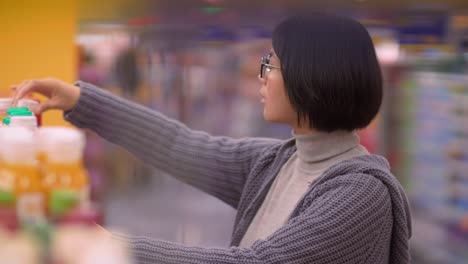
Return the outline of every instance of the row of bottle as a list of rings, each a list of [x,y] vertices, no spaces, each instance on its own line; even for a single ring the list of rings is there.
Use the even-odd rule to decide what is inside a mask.
[[[90,206],[89,178],[83,164],[83,150],[85,143],[84,135],[76,129],[59,127],[51,127],[41,128],[35,131],[22,127],[1,127],[0,132],[0,205],[4,210],[0,210],[0,223],[12,230],[20,224],[41,222],[51,218],[56,219],[72,208],[85,208]],[[11,208],[9,217],[4,212]]]
[[[26,99],[19,100],[17,107],[12,107],[12,103],[13,99],[9,98],[0,98],[0,126],[24,127],[33,129],[41,126],[42,119],[40,114],[36,115],[32,114],[32,109],[38,106],[39,103],[37,101]]]
[[[3,118],[2,123],[3,126],[16,127],[21,127],[29,129],[33,131],[34,131],[38,128],[38,124],[36,116],[34,116],[32,112],[26,107],[12,107],[7,110],[7,116]]]

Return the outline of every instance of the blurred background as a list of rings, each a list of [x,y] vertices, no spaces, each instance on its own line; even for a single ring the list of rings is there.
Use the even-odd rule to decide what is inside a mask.
[[[385,99],[380,114],[368,128],[360,132],[362,143],[372,152],[386,156],[392,164],[392,169],[408,193],[413,212],[412,255],[415,263],[468,263],[468,0],[427,1],[421,0],[346,0],[289,1],[269,0],[246,1],[242,0],[139,0],[102,0],[38,1],[0,1],[0,97],[10,96],[9,86],[27,79],[52,76],[72,82],[78,79],[93,83],[105,89],[164,113],[185,123],[191,128],[234,137],[258,136],[284,138],[292,136],[290,128],[264,122],[258,93],[259,85],[257,79],[260,57],[271,49],[270,39],[273,27],[285,17],[295,12],[323,11],[352,17],[362,22],[371,33],[385,77]],[[122,229],[132,234],[160,238],[189,245],[212,246],[228,246],[234,220],[235,211],[223,203],[139,162],[124,150],[105,142],[93,133],[87,132],[86,165],[91,175],[93,196],[105,206],[106,227]],[[61,112],[49,112],[44,117],[44,125],[63,125]]]

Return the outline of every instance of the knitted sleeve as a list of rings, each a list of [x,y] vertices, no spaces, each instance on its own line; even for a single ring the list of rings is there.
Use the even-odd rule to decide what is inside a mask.
[[[158,168],[181,180],[215,196],[234,207],[238,204],[247,176],[253,164],[264,149],[279,142],[278,140],[256,138],[234,139],[226,137],[215,137],[203,132],[191,130],[186,126],[155,111],[111,94],[90,84],[78,81],[77,85],[81,88],[81,94],[77,105],[70,111],[65,114],[65,119],[80,128],[88,128],[94,131],[104,138],[125,148],[145,162]]]
[[[130,247],[137,264],[151,264],[155,263],[168,264],[199,264],[204,263],[217,264],[221,263],[226,264],[301,264],[380,263],[387,263],[392,224],[392,213],[390,196],[385,186],[378,180],[368,175],[356,173],[330,180],[315,189],[307,201],[304,209],[300,214],[264,240],[256,241],[251,248],[213,248],[191,247],[164,241],[142,237],[132,237],[116,235],[115,238],[126,242]]]

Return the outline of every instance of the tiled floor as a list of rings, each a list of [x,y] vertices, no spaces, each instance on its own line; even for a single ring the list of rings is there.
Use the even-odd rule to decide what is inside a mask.
[[[187,245],[228,247],[235,215],[235,210],[217,199],[195,189],[161,173],[154,173],[155,175],[146,181],[119,189],[112,190],[107,197],[106,206],[106,215],[107,227],[118,229],[134,235],[140,235],[182,243]]]

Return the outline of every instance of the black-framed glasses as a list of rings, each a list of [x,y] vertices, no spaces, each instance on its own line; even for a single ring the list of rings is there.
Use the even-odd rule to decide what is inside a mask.
[[[263,79],[266,74],[266,73],[271,71],[273,69],[281,69],[280,67],[273,65],[270,64],[270,61],[271,55],[266,56],[261,58],[260,76]]]

